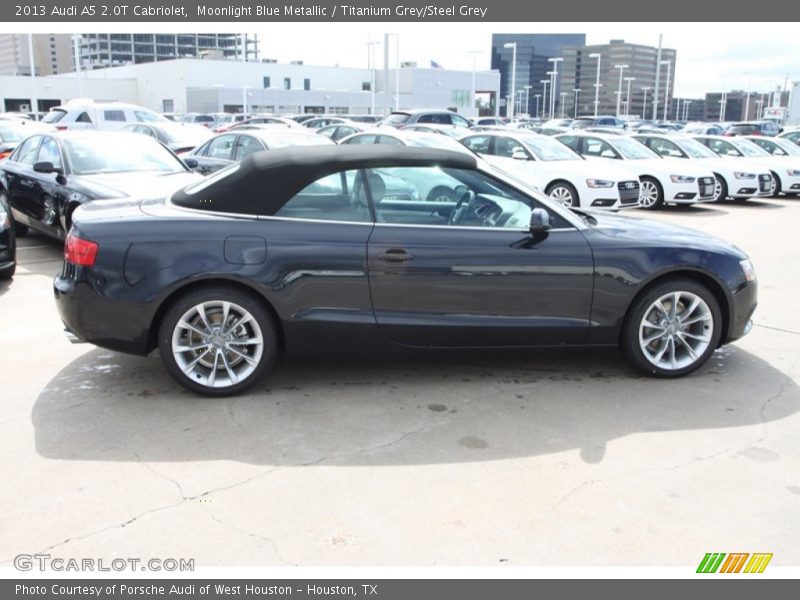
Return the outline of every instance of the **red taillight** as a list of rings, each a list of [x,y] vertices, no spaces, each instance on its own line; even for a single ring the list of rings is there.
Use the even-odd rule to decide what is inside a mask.
[[[80,238],[70,233],[66,238],[64,255],[65,261],[78,266],[83,266],[90,267],[94,266],[99,246],[96,242],[94,242]]]
[[[11,151],[7,151],[3,152],[0,152],[0,160],[5,159],[11,154]]]
[[[62,125],[60,126],[56,126],[56,130],[61,131],[65,131],[68,129],[67,126]]]

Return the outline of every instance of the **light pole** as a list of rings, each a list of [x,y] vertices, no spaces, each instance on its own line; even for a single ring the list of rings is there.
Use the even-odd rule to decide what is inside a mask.
[[[720,114],[719,119],[720,123],[724,122],[725,118],[727,98],[727,92],[721,92],[720,109]]]
[[[507,117],[512,120],[514,116],[514,110],[513,103],[516,96],[516,66],[517,42],[509,42],[504,44],[504,48],[510,48],[513,50],[512,55],[512,70],[511,93],[510,95],[512,100],[511,113],[509,116],[507,106]]]
[[[676,102],[676,105],[675,116],[677,120],[680,120],[682,115],[681,109],[682,105],[682,101],[681,97],[676,99],[672,99]]]
[[[646,120],[647,97],[647,92],[651,89],[649,86],[644,86],[641,88],[644,93],[643,101],[643,105],[642,120]]]
[[[636,77],[626,77],[625,80],[627,83],[626,107],[625,114],[628,115],[630,110],[630,101],[631,85],[632,81],[635,81]]]
[[[671,73],[671,61],[665,60],[660,63],[667,66],[667,75],[665,88],[664,115],[663,119],[666,120],[668,115],[669,101],[669,93]],[[654,113],[654,119],[656,116]]]
[[[541,94],[536,94],[534,95],[536,104],[535,105],[535,117],[538,118],[539,116],[539,103],[541,96]]]
[[[240,38],[242,46],[241,56],[242,70],[242,113],[245,118],[247,114],[247,69],[246,65],[247,47],[247,34],[241,34]]]
[[[575,93],[574,104],[574,118],[577,118],[578,114],[578,97],[580,92],[580,88],[574,88],[573,91]]]
[[[543,84],[542,112],[543,118],[547,118],[548,98],[547,91],[547,87],[550,80],[544,79],[539,82]]]
[[[74,58],[78,91],[78,97],[83,96],[82,83],[82,77],[80,59],[80,43],[82,40],[82,36],[78,34],[72,35]]]
[[[517,99],[515,105],[515,115],[518,115],[522,113],[522,97],[524,90],[518,90],[517,93]]]
[[[375,90],[376,80],[375,74],[374,46],[380,45],[381,41],[368,41],[367,45],[368,47],[368,67],[370,70],[371,79],[370,83],[371,105],[371,114],[374,115],[376,106],[375,105],[376,99]]]
[[[471,101],[471,109],[475,110],[476,106],[476,59],[477,55],[483,53],[479,50],[470,50],[467,54],[471,54],[473,59],[472,72],[472,78]]]
[[[526,85],[525,87],[524,85],[525,93],[525,112],[528,117],[530,117],[529,106],[529,97],[530,91],[532,87],[531,85]]]
[[[555,92],[557,84],[558,70],[558,63],[564,60],[563,57],[553,57],[548,59],[549,62],[553,63],[552,79],[551,88],[551,118],[554,118],[555,112],[555,100],[556,96]]]
[[[555,112],[554,112],[556,103],[555,100],[556,88],[554,78],[554,71],[549,71],[545,73],[549,76],[550,92],[548,107],[548,115],[550,119],[555,118]]]
[[[756,119],[759,120],[761,119],[761,115],[762,107],[764,103],[764,99],[760,99],[755,101],[756,107]]]
[[[27,36],[30,69],[31,85],[31,100],[30,109],[33,114],[33,119],[34,121],[38,120],[38,102],[36,86],[35,59],[33,49],[33,44],[32,35],[30,32]]]
[[[622,89],[623,75],[625,69],[629,68],[629,65],[625,64],[615,65],[613,67],[619,70],[619,85],[617,94],[616,111],[616,115],[618,118],[621,114],[620,107],[622,93]]]
[[[568,92],[560,92],[561,104],[561,118],[563,119],[565,116],[565,98],[568,94]]]
[[[685,100],[684,103],[684,121],[688,122],[689,118],[689,108],[692,103],[692,100]]]
[[[745,112],[744,121],[748,121],[749,117],[749,106],[751,91],[752,80],[752,76],[751,72],[747,72],[746,75],[748,75],[748,82],[746,98],[745,107]]]
[[[595,89],[594,110],[594,117],[598,116],[599,98],[599,90],[601,86],[600,79],[601,53],[591,53],[588,57],[597,59],[596,80],[594,85]]]

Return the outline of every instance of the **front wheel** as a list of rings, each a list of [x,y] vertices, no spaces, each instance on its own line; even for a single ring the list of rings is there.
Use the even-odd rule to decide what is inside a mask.
[[[678,377],[693,372],[706,362],[719,344],[722,326],[722,316],[719,304],[713,294],[704,286],[691,280],[681,278],[668,280],[651,288],[634,302],[627,315],[620,342],[622,352],[633,366],[650,375],[666,378]]]
[[[718,174],[714,174],[715,178],[715,184],[713,201],[718,202],[726,199],[728,195],[728,190],[727,185],[724,179]]]
[[[581,205],[579,199],[576,189],[570,184],[566,182],[555,182],[546,188],[546,192],[549,197],[565,206],[577,208]]]
[[[779,177],[775,172],[771,172],[772,177],[772,181],[771,185],[770,194],[771,197],[777,197],[781,193],[782,189],[782,183]]]
[[[651,177],[642,177],[640,183],[640,207],[645,209],[654,210],[661,208],[664,202],[664,193],[658,181]]]
[[[159,351],[166,369],[177,382],[189,390],[208,396],[227,396],[237,394],[257,383],[272,366],[278,351],[277,327],[261,301],[255,296],[234,288],[213,286],[192,292],[180,298],[169,308],[162,321],[159,331]]]

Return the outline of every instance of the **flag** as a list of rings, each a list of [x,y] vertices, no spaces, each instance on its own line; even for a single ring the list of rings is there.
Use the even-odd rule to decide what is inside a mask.
[[[443,69],[442,65],[432,60],[431,59],[430,64],[431,68],[436,69]]]

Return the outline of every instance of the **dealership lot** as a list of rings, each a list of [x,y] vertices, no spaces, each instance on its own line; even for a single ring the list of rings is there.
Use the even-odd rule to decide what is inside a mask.
[[[284,358],[264,384],[244,396],[218,400],[193,396],[173,383],[156,357],[140,358],[66,342],[53,303],[51,283],[62,257],[60,245],[35,234],[20,240],[18,273],[12,283],[0,283],[2,391],[4,414],[0,419],[1,461],[8,481],[0,508],[0,565],[9,566],[16,554],[43,552],[62,557],[193,557],[198,565],[612,565],[695,566],[707,551],[773,552],[773,566],[797,564],[800,498],[800,322],[795,311],[800,288],[800,250],[795,242],[800,200],[783,198],[626,213],[695,227],[732,241],[750,253],[761,281],[755,327],[746,338],[721,350],[695,375],[670,382],[639,377],[614,352],[592,351],[427,355],[403,357]]]

